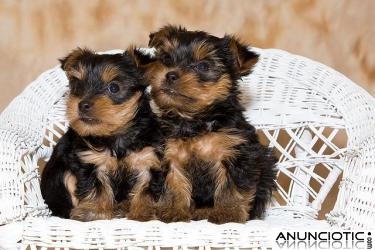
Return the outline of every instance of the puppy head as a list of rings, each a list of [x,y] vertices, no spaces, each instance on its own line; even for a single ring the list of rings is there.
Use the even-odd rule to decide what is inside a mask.
[[[162,111],[169,112],[174,112],[184,116],[190,117],[203,112],[216,103],[225,100],[230,96],[236,95],[237,81],[240,76],[248,74],[258,60],[258,55],[248,50],[246,45],[242,44],[239,40],[232,36],[226,36],[219,38],[202,31],[188,31],[184,28],[172,26],[166,26],[158,31],[150,34],[149,46],[156,48],[155,56],[157,60],[149,66],[147,75],[152,87],[151,94],[156,103]]]
[[[131,123],[139,107],[141,98],[146,86],[143,80],[142,75],[138,67],[138,62],[137,51],[133,48],[128,49],[126,53],[109,55],[105,54],[99,55],[90,50],[77,48],[64,58],[60,60],[62,69],[65,71],[68,78],[70,91],[67,103],[67,117],[71,126],[76,132],[82,136],[109,136],[124,132]]]

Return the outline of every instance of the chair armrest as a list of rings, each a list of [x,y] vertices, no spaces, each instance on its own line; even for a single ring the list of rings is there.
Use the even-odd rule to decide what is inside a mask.
[[[24,209],[24,205],[22,191],[22,171],[20,167],[20,160],[24,152],[21,150],[21,142],[15,133],[10,131],[0,130],[0,196],[2,201],[0,204],[0,225],[4,224],[17,219],[22,219],[24,215],[23,211]]]
[[[334,209],[327,215],[327,219],[330,224],[341,228],[355,230],[374,229],[375,221],[375,147],[375,136],[373,136],[361,142],[361,146],[351,152],[351,154],[347,156],[347,167],[343,174],[342,180],[340,184],[340,189]]]
[[[67,90],[67,80],[64,72],[57,66],[40,75],[37,79],[27,86],[24,91],[13,100],[0,115],[0,196],[2,201],[5,200],[8,202],[1,202],[0,207],[0,224],[3,224],[22,219],[28,214],[46,214],[45,205],[40,193],[39,182],[38,159],[41,157],[40,152],[43,151],[46,131],[56,116],[61,117],[61,101]]]

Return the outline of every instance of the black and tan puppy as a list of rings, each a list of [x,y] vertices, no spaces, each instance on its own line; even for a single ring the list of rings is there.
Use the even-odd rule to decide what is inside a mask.
[[[54,149],[53,153],[42,174],[41,183],[42,194],[53,215],[85,221],[100,219],[108,219],[118,216],[122,217],[127,216],[132,219],[145,220],[154,219],[154,201],[160,191],[158,183],[160,179],[160,156],[161,135],[158,124],[149,106],[149,98],[145,91],[146,85],[138,64],[141,53],[132,47],[122,54],[104,55],[98,55],[87,49],[76,49],[65,58],[61,60],[61,65],[69,80],[70,93],[67,102],[67,116],[70,126],[67,132],[59,141]]]
[[[166,139],[166,145],[163,167],[167,169],[164,192],[161,198],[158,217],[165,222],[194,219],[207,219],[213,223],[244,222],[250,218],[262,218],[275,186],[275,160],[270,149],[260,144],[254,127],[247,122],[243,114],[244,109],[239,102],[238,80],[243,75],[250,73],[253,66],[258,60],[258,55],[250,51],[234,37],[230,36],[219,38],[201,31],[188,31],[182,27],[167,26],[152,34],[151,32],[149,45],[156,49],[156,62],[149,64],[147,76],[152,86],[151,95],[160,110],[162,129]]]

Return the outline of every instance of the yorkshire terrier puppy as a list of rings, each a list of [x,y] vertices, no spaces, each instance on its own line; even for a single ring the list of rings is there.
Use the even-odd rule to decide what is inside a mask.
[[[160,199],[158,217],[164,222],[206,219],[214,223],[238,222],[242,223],[251,218],[262,218],[275,186],[274,180],[276,174],[275,165],[276,161],[269,148],[260,144],[254,127],[247,122],[243,114],[244,109],[239,100],[238,81],[240,77],[249,73],[258,60],[258,55],[248,50],[246,46],[230,35],[219,38],[202,31],[188,31],[182,27],[167,26],[150,35],[149,47],[155,47],[155,62],[149,64],[146,75],[152,87],[151,95],[161,114],[161,127],[166,140],[163,163],[163,168],[167,169],[164,189]]]
[[[126,216],[131,219],[144,220],[155,219],[154,202],[161,191],[159,183],[161,179],[160,164],[162,138],[159,126],[149,104],[149,97],[145,92],[146,84],[139,65],[140,60],[145,56],[134,48],[129,48],[124,54],[102,55],[96,54],[90,50],[77,48],[61,61],[61,66],[68,78],[70,91],[68,96],[66,113],[70,127],[55,146],[53,153],[42,174],[41,183],[42,194],[53,215],[65,218],[69,218],[84,221]]]

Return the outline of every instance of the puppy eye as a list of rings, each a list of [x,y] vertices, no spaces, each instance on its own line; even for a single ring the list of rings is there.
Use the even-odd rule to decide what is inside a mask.
[[[120,89],[120,86],[116,83],[110,83],[108,87],[109,92],[111,92],[113,94],[117,93]]]
[[[172,64],[172,59],[170,55],[166,54],[162,55],[160,59],[162,63],[166,66],[171,66]]]
[[[199,71],[204,72],[205,72],[209,70],[209,64],[206,62],[202,62],[198,64],[194,67]]]

